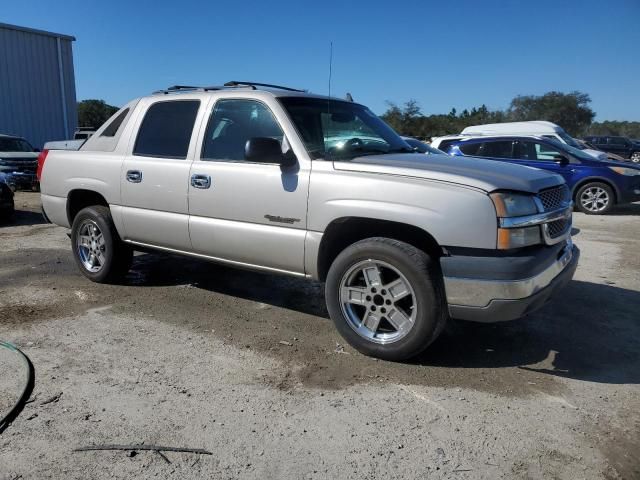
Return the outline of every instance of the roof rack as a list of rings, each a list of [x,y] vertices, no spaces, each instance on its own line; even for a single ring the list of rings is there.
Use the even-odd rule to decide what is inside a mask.
[[[154,91],[153,94],[167,94],[194,91],[211,91],[235,88],[248,88],[255,90],[259,87],[264,87],[288,91],[299,92],[306,92],[306,90],[297,89],[288,87],[262,83],[252,82],[248,82],[230,81],[221,86],[204,86],[173,85],[165,89]]]
[[[306,90],[277,85],[264,83],[252,82],[231,81],[224,84],[225,87],[239,87],[248,86],[254,89],[258,86],[288,91],[299,92],[306,92]]]

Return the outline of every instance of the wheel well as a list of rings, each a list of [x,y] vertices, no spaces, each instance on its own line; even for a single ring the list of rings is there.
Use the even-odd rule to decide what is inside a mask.
[[[70,225],[72,225],[75,217],[80,210],[89,206],[98,205],[109,206],[109,205],[105,198],[100,194],[94,191],[78,189],[79,190],[74,190],[69,193],[67,201],[67,214]]]
[[[577,195],[580,189],[585,185],[591,183],[601,183],[605,184],[610,187],[613,193],[614,199],[613,197],[614,203],[617,203],[618,196],[618,192],[616,187],[613,183],[606,179],[598,178],[588,178],[578,183],[574,186],[573,193],[573,198],[574,202],[577,202]]]
[[[405,242],[427,253],[436,259],[443,255],[442,249],[431,235],[421,228],[399,222],[357,217],[347,217],[334,220],[324,231],[319,249],[318,258],[318,274],[321,281],[325,280],[329,269],[335,258],[348,246],[363,239],[374,237],[385,237]]]

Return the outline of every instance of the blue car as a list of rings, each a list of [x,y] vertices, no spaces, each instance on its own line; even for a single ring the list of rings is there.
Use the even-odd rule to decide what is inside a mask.
[[[463,139],[450,144],[447,153],[454,156],[471,156],[535,167],[553,172],[562,176],[571,190],[576,208],[586,214],[606,214],[615,205],[640,201],[640,165],[596,159],[580,150],[553,140],[541,137],[501,136],[499,137],[475,137]]]

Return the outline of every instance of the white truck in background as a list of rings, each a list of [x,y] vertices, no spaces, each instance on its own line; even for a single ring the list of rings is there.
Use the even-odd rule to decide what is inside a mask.
[[[524,121],[522,122],[509,122],[478,125],[466,127],[460,134],[456,134],[433,138],[431,145],[446,152],[450,144],[465,137],[490,136],[510,135],[513,136],[532,136],[555,139],[560,142],[581,150],[597,159],[603,160],[607,160],[608,156],[605,152],[588,148],[578,142],[567,133],[566,131],[556,124],[548,121]]]

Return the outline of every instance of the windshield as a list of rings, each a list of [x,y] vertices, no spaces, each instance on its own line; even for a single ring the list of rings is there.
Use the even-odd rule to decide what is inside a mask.
[[[564,141],[568,145],[573,148],[581,150],[585,148],[586,147],[581,146],[578,142],[565,132],[561,130],[558,134]]]
[[[438,149],[437,149],[426,143],[416,139],[402,137],[405,142],[409,145],[415,149],[420,153],[429,154],[438,154],[445,155],[446,153]]]
[[[278,99],[287,111],[302,139],[312,159],[349,160],[360,156],[402,152],[411,153],[415,151],[406,143],[385,123],[366,107],[350,102],[301,97],[282,97]]]
[[[29,143],[22,139],[18,138],[0,138],[0,152],[34,152],[33,147]]]
[[[548,140],[560,149],[563,150],[579,159],[593,161],[598,159],[590,155],[579,148],[575,148],[567,144],[564,144],[556,139],[550,139]]]

